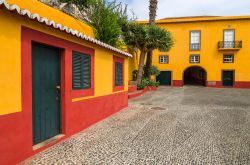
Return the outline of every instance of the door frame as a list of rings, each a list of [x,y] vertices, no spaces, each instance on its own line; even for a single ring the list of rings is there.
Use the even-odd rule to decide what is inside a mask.
[[[57,49],[59,58],[60,58],[58,62],[60,66],[60,88],[63,86],[62,85],[62,57],[63,53],[62,53],[64,50],[60,48],[49,45],[44,45],[46,44],[39,43],[35,41],[31,41],[31,50],[32,48],[31,55],[31,73],[32,87],[30,88],[33,88],[33,59],[32,61],[33,55],[33,46],[34,44],[48,48]],[[62,93],[61,89],[60,89],[59,111],[59,114],[58,114],[60,126],[59,127],[59,134],[58,134],[55,136],[62,135]],[[39,143],[35,144],[32,145],[34,146],[39,145],[39,144],[44,142],[45,141],[50,139],[50,138],[48,139],[47,139]],[[32,117],[32,129],[33,127],[33,115]],[[34,135],[32,130],[32,135],[34,139]],[[32,109],[32,114],[33,112],[33,107]],[[33,96],[32,94],[32,98],[33,100]],[[54,137],[50,137],[52,138]]]
[[[160,70],[160,72],[165,72],[163,71],[167,72],[170,72],[171,74],[171,84],[168,86],[173,86],[173,71],[171,70]],[[164,85],[167,86],[169,85]]]
[[[61,134],[66,134],[65,123],[66,122],[65,115],[65,110],[69,103],[66,100],[66,84],[65,73],[66,69],[66,55],[65,57],[66,52],[64,47],[62,47],[65,43],[63,45],[63,40],[60,39],[41,32],[36,31],[22,26],[21,29],[21,87],[22,107],[22,111],[24,114],[24,119],[28,121],[27,129],[26,131],[28,135],[27,144],[28,142],[32,149],[33,145],[33,126],[32,119],[33,121],[32,114],[33,110],[32,109],[32,43],[36,43],[47,46],[53,47],[61,50],[60,56],[60,72],[61,70],[60,76],[61,80],[60,81],[61,87],[60,98],[61,96],[60,107],[60,125],[61,129],[60,130]],[[47,147],[50,145],[42,147]]]
[[[234,87],[235,85],[235,69],[222,69],[221,72],[221,85],[224,87]],[[233,73],[233,85],[231,86],[224,86],[223,83],[223,72],[225,71],[232,71]]]
[[[26,137],[27,146],[30,146],[32,152],[33,141],[32,124],[32,74],[32,46],[31,42],[36,42],[45,45],[51,46],[62,50],[61,55],[61,134],[66,135],[58,140],[61,140],[72,134],[71,125],[68,121],[70,120],[70,111],[72,107],[72,99],[78,95],[82,97],[90,96],[94,95],[95,90],[94,75],[95,61],[94,63],[95,53],[95,49],[87,46],[82,45],[82,42],[76,43],[64,39],[62,38],[68,35],[67,33],[58,31],[58,32],[51,31],[51,28],[40,28],[41,32],[24,26],[21,26],[21,98],[22,118],[25,122],[27,126],[25,131],[26,133],[25,139]],[[86,94],[86,92],[80,91],[76,91],[72,89],[72,52],[75,51],[91,55],[93,59],[92,62],[91,75],[91,91]],[[40,149],[44,149],[50,146],[49,144]],[[51,32],[57,36],[50,35]]]

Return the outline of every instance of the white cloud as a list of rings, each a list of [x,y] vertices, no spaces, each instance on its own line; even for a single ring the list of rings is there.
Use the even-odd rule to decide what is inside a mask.
[[[248,0],[159,0],[157,16],[157,19],[168,17],[188,16],[209,15],[250,15],[250,1]],[[138,19],[148,19],[148,14],[149,10],[148,8],[149,4],[149,0],[125,0],[128,4],[129,9],[133,10]]]

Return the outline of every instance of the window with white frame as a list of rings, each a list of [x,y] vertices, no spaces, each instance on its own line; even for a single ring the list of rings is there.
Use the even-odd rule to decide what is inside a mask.
[[[199,63],[200,61],[200,55],[190,55],[190,63]]]
[[[226,63],[233,63],[234,61],[234,55],[232,54],[225,54],[227,55],[223,55],[223,62]]]
[[[224,30],[224,48],[234,48],[235,44],[235,30],[231,29],[226,29],[228,30]]]
[[[201,34],[200,36],[200,31],[191,31],[190,34],[190,50],[200,50],[200,41],[201,39],[200,38]]]
[[[168,63],[169,60],[167,55],[163,55],[159,56],[159,63],[164,64],[164,63]]]

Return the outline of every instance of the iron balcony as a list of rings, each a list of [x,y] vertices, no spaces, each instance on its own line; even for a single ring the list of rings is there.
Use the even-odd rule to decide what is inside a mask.
[[[242,48],[242,41],[219,41],[218,44],[218,49],[221,50],[229,50],[227,49],[234,50],[238,50]]]
[[[193,51],[199,51],[200,49],[200,43],[191,43],[190,46],[190,50]]]

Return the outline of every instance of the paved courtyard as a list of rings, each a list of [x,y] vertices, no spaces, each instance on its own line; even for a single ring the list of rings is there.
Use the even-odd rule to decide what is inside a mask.
[[[226,164],[250,164],[250,90],[236,89],[220,89],[197,87],[190,87],[181,88],[160,87],[157,92],[148,93],[129,102],[129,107],[105,120],[62,142],[35,156],[23,164],[43,164],[47,165],[54,164],[106,164],[110,165],[129,164]]]

